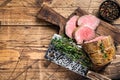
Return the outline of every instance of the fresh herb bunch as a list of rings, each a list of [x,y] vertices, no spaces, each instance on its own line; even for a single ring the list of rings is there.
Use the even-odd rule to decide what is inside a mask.
[[[73,40],[68,38],[64,36],[61,36],[63,37],[59,39],[57,38],[52,39],[52,42],[51,42],[53,46],[54,44],[55,48],[56,49],[60,52],[66,55],[71,59],[76,62],[83,64],[85,66],[91,67],[91,63],[89,58],[87,56],[85,52],[79,47],[77,47],[79,46],[75,44]]]

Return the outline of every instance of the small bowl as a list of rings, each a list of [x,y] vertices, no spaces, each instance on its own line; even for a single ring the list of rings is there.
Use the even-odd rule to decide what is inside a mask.
[[[98,13],[99,18],[100,18],[108,22],[112,22],[120,17],[120,5],[115,1],[109,0],[104,1],[101,5],[100,5]]]

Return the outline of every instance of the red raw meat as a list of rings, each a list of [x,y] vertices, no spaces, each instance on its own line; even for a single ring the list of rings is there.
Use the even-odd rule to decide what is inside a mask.
[[[65,28],[65,32],[68,37],[71,38],[72,38],[72,34],[76,28],[77,26],[77,21],[79,17],[80,16],[76,16],[76,15],[72,17],[71,17],[66,24]]]
[[[87,41],[93,39],[95,36],[95,31],[94,30],[90,28],[85,26],[80,26],[82,27],[79,27],[75,30],[74,35],[75,41],[76,39],[77,44],[82,44],[84,42],[82,41]]]
[[[89,14],[90,15],[85,15],[81,17],[78,19],[78,23],[76,23],[80,26],[83,25],[87,26],[92,29],[95,30],[98,25],[99,25],[100,21],[98,18],[93,15]]]

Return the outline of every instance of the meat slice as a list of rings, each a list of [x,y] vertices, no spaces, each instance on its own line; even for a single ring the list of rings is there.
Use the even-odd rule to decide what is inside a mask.
[[[69,38],[73,38],[72,35],[73,32],[77,26],[77,21],[79,17],[80,16],[76,16],[76,15],[72,17],[67,21],[65,28],[65,33]]]
[[[89,14],[90,15],[85,15],[81,17],[78,19],[78,23],[76,23],[80,26],[83,25],[87,26],[92,29],[95,30],[98,25],[99,25],[100,21],[98,18],[93,15]]]
[[[73,34],[75,39],[77,43],[78,44],[82,44],[84,40],[85,41],[90,40],[94,38],[95,36],[95,31],[90,28],[85,26],[80,26],[82,27],[78,27]]]
[[[99,36],[91,40],[85,42],[85,43],[89,43],[94,42],[99,40],[103,40],[101,39],[105,38],[105,36]]]
[[[112,36],[102,36],[98,37],[94,39],[83,44],[83,49],[86,51],[94,65],[99,67],[102,66],[103,66],[107,64],[112,61],[115,55],[115,49],[113,41],[114,40],[110,37]]]

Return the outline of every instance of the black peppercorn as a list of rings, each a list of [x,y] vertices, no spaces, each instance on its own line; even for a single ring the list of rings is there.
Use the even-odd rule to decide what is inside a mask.
[[[111,22],[119,18],[120,16],[120,5],[116,2],[111,0],[107,0],[105,1],[100,5],[98,13],[99,17],[104,20],[108,22]]]

